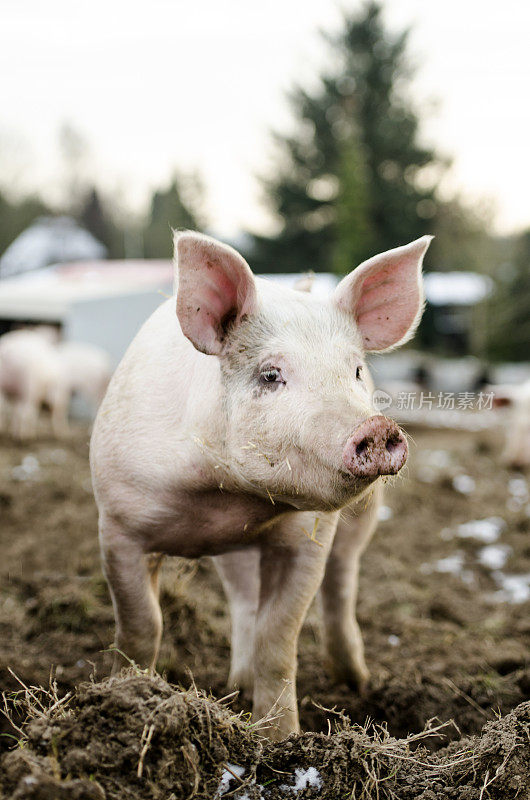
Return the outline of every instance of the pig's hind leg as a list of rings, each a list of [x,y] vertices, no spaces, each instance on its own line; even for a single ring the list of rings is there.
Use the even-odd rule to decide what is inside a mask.
[[[244,550],[232,552],[212,558],[221,580],[230,607],[231,621],[231,663],[228,684],[236,687],[246,694],[252,696],[254,681],[254,637],[260,585],[259,564],[259,552],[255,547]]]
[[[360,557],[371,538],[377,524],[377,514],[382,498],[382,487],[377,483],[368,500],[359,502],[360,508],[346,509],[339,523],[327,564],[321,588],[324,636],[329,664],[334,679],[362,692],[366,689],[369,679],[369,672],[365,662],[362,636],[356,617],[356,606]]]
[[[154,669],[160,644],[162,629],[162,616],[158,600],[158,572],[162,558],[157,554],[145,555],[139,544],[130,538],[115,521],[105,521],[100,523],[100,539],[104,573],[108,583],[114,609],[116,624],[116,633],[115,644],[117,651],[113,667],[113,674],[132,659],[141,668]]]

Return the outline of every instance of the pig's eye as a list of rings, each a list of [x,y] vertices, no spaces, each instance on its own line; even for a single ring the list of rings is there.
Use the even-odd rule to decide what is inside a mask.
[[[265,384],[286,383],[282,378],[281,372],[278,368],[272,367],[264,370],[260,373],[260,382]]]
[[[356,369],[356,380],[358,381],[362,380],[362,366],[358,366]]]

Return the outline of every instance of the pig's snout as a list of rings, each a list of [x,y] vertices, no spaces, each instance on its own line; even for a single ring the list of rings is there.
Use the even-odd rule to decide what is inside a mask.
[[[352,475],[360,477],[376,477],[380,475],[396,474],[405,463],[408,453],[408,446],[404,435],[398,426],[391,420],[382,415],[377,415],[369,418],[360,424],[346,443],[343,453],[343,462],[346,468]]]

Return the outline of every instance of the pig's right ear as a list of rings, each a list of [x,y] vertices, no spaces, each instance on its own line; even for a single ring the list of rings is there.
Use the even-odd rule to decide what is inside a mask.
[[[209,237],[192,232],[175,232],[175,256],[177,268],[177,315],[183,333],[201,353],[219,356],[223,351],[228,327],[238,324],[245,316],[254,312],[258,303],[254,277],[246,261],[232,248]]]

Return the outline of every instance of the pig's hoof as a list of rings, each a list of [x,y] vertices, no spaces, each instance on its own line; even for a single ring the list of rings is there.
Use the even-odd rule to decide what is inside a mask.
[[[357,693],[361,696],[365,696],[368,691],[370,680],[370,673],[366,667],[357,667],[342,665],[332,665],[331,670],[332,676],[335,683],[344,683],[353,691]]]
[[[228,686],[235,690],[239,690],[240,695],[252,700],[254,684],[254,675],[246,671],[239,671],[230,674],[228,681]]]

